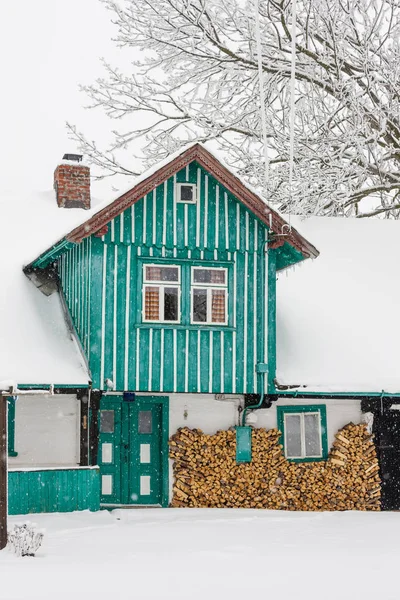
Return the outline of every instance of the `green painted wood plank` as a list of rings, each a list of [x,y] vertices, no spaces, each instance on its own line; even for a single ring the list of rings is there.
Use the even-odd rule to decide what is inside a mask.
[[[247,313],[248,315],[246,327],[247,327],[247,351],[246,355],[247,359],[245,367],[247,378],[247,384],[246,389],[250,390],[254,390],[255,365],[254,346],[255,331],[254,330],[254,299],[255,291],[254,270],[254,254],[249,252],[248,256],[247,299]]]
[[[113,380],[113,313],[114,291],[114,245],[110,244],[107,248],[106,273],[106,287],[105,310],[105,326],[104,361],[104,377],[101,383],[102,389],[104,389],[104,381],[107,379]]]
[[[151,391],[161,391],[160,385],[161,371],[161,329],[156,329],[156,327],[153,331],[153,340],[152,365],[152,382]]]
[[[221,368],[221,336],[220,332],[215,332],[213,335],[212,364],[211,381],[211,389],[212,393],[219,393],[221,390],[221,384],[222,376],[223,372]]]
[[[9,489],[9,505],[8,510],[10,515],[44,512],[69,512],[75,510],[99,510],[100,489],[98,469],[73,469],[32,471],[10,471],[8,475]]]
[[[268,330],[268,339],[267,343],[268,351],[268,389],[269,393],[274,393],[275,389],[276,363],[276,252],[273,250],[268,252],[268,312],[267,316]]]
[[[167,200],[166,223],[166,245],[171,249],[173,246],[173,238],[174,208],[174,185],[173,178],[170,178],[167,182]]]
[[[139,201],[135,203],[134,213],[135,219],[135,245],[139,246],[143,245],[143,200],[139,200]]]
[[[139,383],[137,389],[141,391],[148,391],[149,367],[149,338],[150,336],[149,329],[142,329],[140,332],[140,344],[139,349],[140,353],[139,368]]]
[[[199,358],[200,364],[200,387],[199,391],[203,393],[208,393],[209,389],[209,380],[210,376],[209,363],[209,330],[200,330],[200,354]]]
[[[176,348],[177,346],[176,365],[177,365],[176,376],[177,390],[185,390],[185,378],[187,365],[186,348],[186,330],[178,330],[177,333]]]
[[[164,361],[163,378],[164,384],[163,391],[173,392],[174,370],[174,364],[173,341],[173,333],[172,329],[165,329],[164,334]]]
[[[121,243],[118,247],[118,262],[117,285],[117,308],[116,323],[117,329],[116,348],[117,352],[116,363],[116,372],[115,383],[116,389],[120,390],[124,389],[125,355],[125,339],[126,297],[126,291],[127,284],[126,280],[127,260],[127,246]],[[128,332],[129,330],[129,323],[128,325]]]

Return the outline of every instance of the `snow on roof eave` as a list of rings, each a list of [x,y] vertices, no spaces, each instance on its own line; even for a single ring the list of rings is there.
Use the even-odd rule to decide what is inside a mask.
[[[47,249],[29,264],[26,268],[44,268],[53,258],[58,253],[57,257],[68,249],[67,244],[79,243],[84,239],[97,232],[110,221],[154,189],[158,185],[163,182],[191,162],[196,161],[207,170],[269,228],[276,237],[280,236],[304,258],[317,257],[320,252],[295,229],[275,210],[269,207],[257,191],[253,189],[239,177],[213,152],[205,148],[205,144],[193,143],[186,146],[143,173],[128,190],[112,200],[104,202],[89,219],[85,219],[76,227],[50,248]]]
[[[389,389],[379,389],[379,385],[374,389],[367,385],[353,383],[345,384],[330,383],[324,384],[320,383],[318,384],[276,384],[276,394],[284,396],[297,396],[301,397],[302,395],[309,396],[330,396],[353,397],[400,397],[400,389],[396,387],[392,391]]]

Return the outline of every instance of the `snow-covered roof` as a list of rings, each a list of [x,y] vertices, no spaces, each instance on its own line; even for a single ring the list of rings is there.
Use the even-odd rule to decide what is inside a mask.
[[[349,219],[315,217],[307,219],[292,218],[292,224],[300,226],[305,235],[321,252],[316,260],[306,261],[279,275],[277,287],[277,379],[279,384],[300,386],[298,391],[353,392],[383,392],[400,393],[400,369],[399,365],[400,321],[399,316],[400,288],[400,222],[375,219]]]
[[[194,160],[203,166],[264,223],[268,226],[271,231],[279,236],[287,225],[286,221],[276,210],[271,208],[259,194],[248,185],[218,156],[204,144],[194,143],[186,146],[155,165],[133,181],[127,191],[118,194],[117,198],[111,198],[80,215],[72,230],[64,229],[61,239],[53,239],[51,244],[46,244],[39,255],[31,255],[30,266],[41,267],[46,266],[46,262],[52,259],[51,252],[57,252],[65,241],[79,243],[86,237],[98,232],[113,219],[172,175]],[[294,249],[297,253],[295,261],[318,255],[318,250],[314,247],[293,227],[285,239],[286,244]]]
[[[76,385],[88,383],[88,373],[76,343],[71,336],[64,317],[59,296],[56,292],[49,297],[44,296],[27,278],[22,271],[23,266],[49,242],[55,241],[69,228],[73,227],[86,211],[79,209],[70,210],[57,208],[54,191],[40,194],[31,193],[25,194],[18,191],[0,193],[0,216],[2,224],[0,238],[1,268],[0,317],[0,381],[11,381],[16,384],[53,384]]]

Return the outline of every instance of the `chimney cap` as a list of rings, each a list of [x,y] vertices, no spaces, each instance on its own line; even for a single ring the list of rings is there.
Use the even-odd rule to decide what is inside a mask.
[[[83,155],[66,153],[63,157],[63,160],[73,161],[77,162],[81,162],[83,158]]]

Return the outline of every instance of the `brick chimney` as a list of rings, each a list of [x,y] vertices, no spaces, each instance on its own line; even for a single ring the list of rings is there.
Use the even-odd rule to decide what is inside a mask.
[[[91,204],[90,193],[90,168],[81,164],[82,159],[82,155],[70,154],[65,154],[62,161],[56,168],[54,174],[54,186],[58,206],[62,208],[77,208],[90,209]]]

